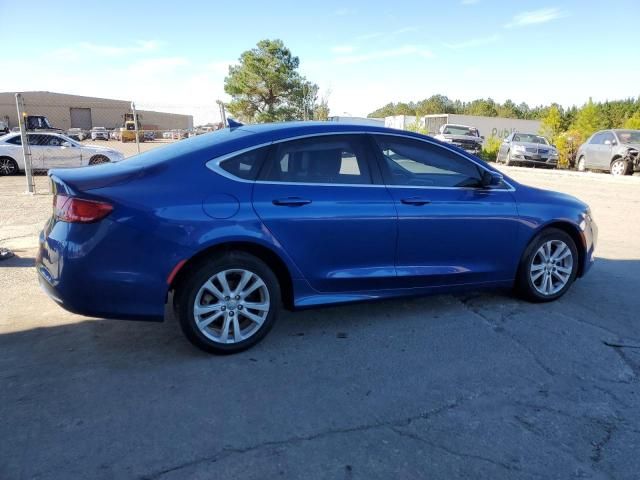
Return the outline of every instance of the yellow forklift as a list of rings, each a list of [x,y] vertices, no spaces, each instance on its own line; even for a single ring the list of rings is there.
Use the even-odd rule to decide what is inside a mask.
[[[134,113],[125,113],[123,116],[124,119],[123,126],[120,130],[120,139],[122,143],[131,142],[136,142],[136,122],[138,125],[138,142],[144,142],[144,132],[140,128],[140,121],[141,117],[138,113],[134,119]]]

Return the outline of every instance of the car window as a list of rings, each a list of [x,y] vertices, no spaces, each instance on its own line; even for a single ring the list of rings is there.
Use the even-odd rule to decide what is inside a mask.
[[[34,146],[45,146],[47,145],[49,140],[49,136],[40,134],[28,134],[28,139],[29,145]]]
[[[602,144],[604,140],[604,133],[596,133],[591,139],[589,143],[590,144]]]
[[[13,137],[5,141],[7,143],[15,145],[21,145],[21,136],[19,135],[17,135]]]
[[[280,182],[340,184],[367,184],[372,182],[367,163],[367,154],[368,150],[361,138],[353,135],[330,135],[280,143],[275,146],[263,176],[264,180]]]
[[[44,137],[46,137],[47,144],[49,146],[61,146],[64,141],[62,138],[56,136],[50,135]]]
[[[615,139],[614,135],[610,132],[606,132],[602,134],[602,138],[601,143],[605,144],[603,143],[607,141],[607,140],[612,143],[613,143]]]
[[[247,180],[255,180],[268,150],[268,147],[264,147],[249,151],[225,160],[220,163],[220,167],[227,172],[236,177]]]
[[[461,156],[445,148],[422,141],[399,137],[378,135],[376,139],[386,165],[385,178],[388,184],[414,186],[455,187],[478,186],[480,181],[480,171],[478,166]]]

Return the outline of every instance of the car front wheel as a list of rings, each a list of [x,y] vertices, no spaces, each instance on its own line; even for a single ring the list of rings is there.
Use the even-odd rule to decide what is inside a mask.
[[[621,159],[617,159],[612,162],[610,170],[611,174],[614,175],[618,176],[625,175],[628,169],[627,163],[625,160]]]
[[[516,289],[522,296],[531,301],[538,302],[545,302],[554,300],[564,295],[574,281],[577,275],[579,260],[577,249],[574,241],[566,232],[552,227],[540,233],[530,244],[524,254],[520,265],[516,282]]]
[[[176,288],[177,312],[182,330],[189,341],[202,350],[216,354],[227,354],[236,353],[251,347],[263,339],[272,327],[276,319],[281,299],[279,284],[276,276],[268,266],[255,256],[242,252],[229,252],[217,258],[206,261],[186,274],[186,278]]]

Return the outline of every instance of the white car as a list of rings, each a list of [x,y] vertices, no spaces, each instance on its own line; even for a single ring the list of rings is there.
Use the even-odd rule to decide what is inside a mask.
[[[91,140],[95,140],[100,139],[109,141],[109,134],[108,130],[104,127],[94,127],[91,131]]]
[[[51,168],[80,167],[124,160],[124,155],[116,150],[108,148],[82,144],[64,135],[56,133],[28,133],[28,138],[31,151],[32,164],[33,170],[47,170]],[[11,133],[0,137],[0,175],[8,175],[15,174],[19,171],[24,171],[24,157],[22,148],[21,137],[20,133]]]

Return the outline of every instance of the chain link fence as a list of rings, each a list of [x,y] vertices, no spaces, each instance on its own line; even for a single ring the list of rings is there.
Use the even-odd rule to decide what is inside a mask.
[[[8,134],[0,144],[0,176],[13,175],[24,175],[27,192],[50,193],[50,183],[42,177],[52,168],[89,167],[102,163],[122,161],[132,156],[198,135],[222,128],[222,122],[194,126],[193,115],[136,108],[135,102],[43,92],[26,92],[21,94],[0,93],[0,135]]]

